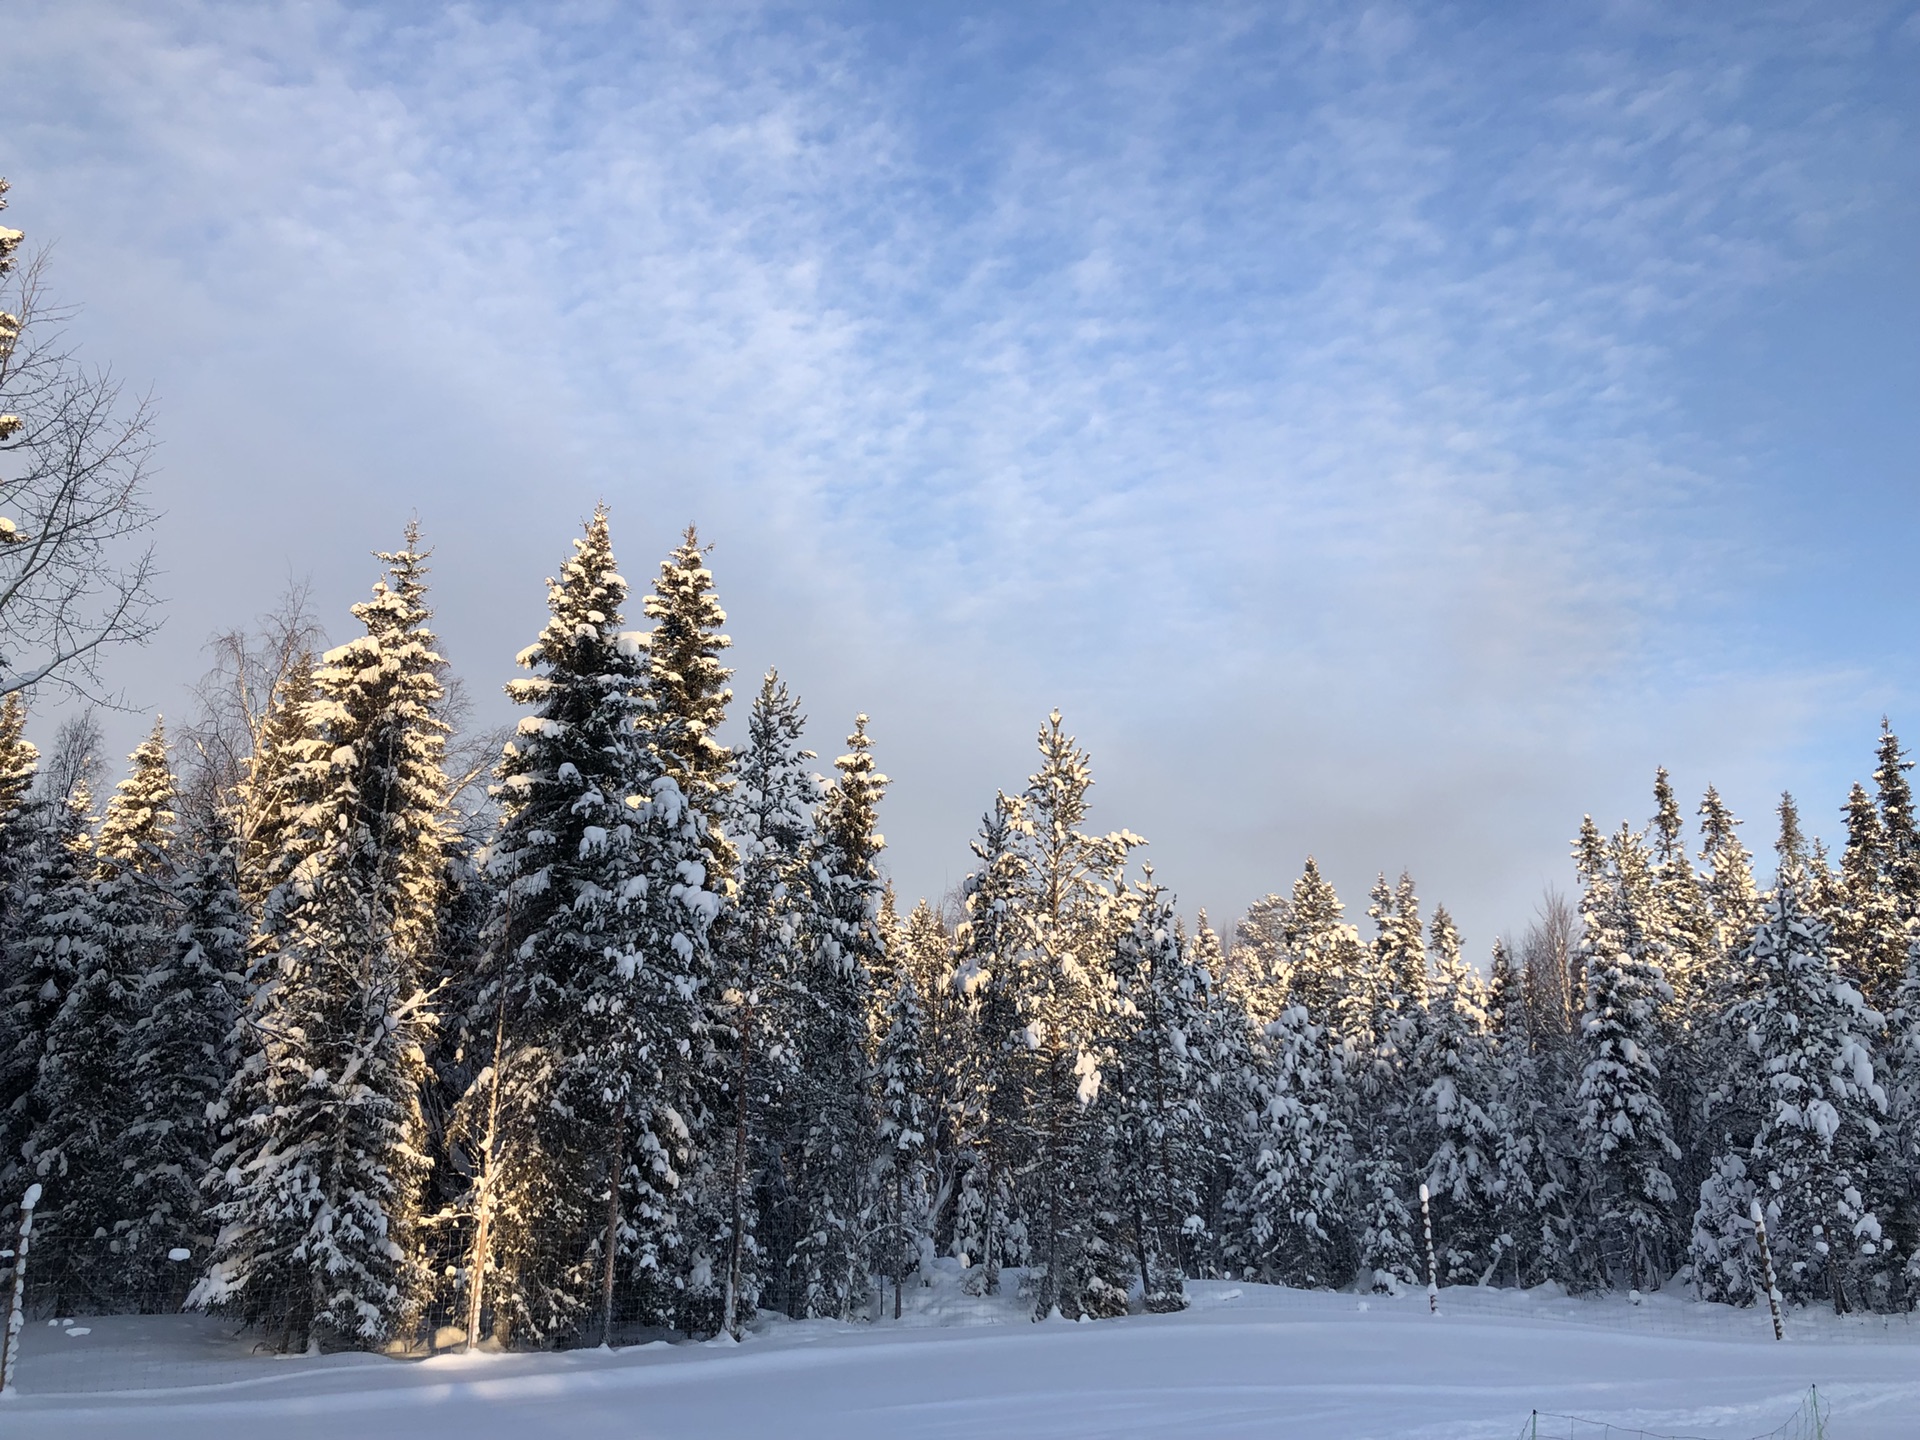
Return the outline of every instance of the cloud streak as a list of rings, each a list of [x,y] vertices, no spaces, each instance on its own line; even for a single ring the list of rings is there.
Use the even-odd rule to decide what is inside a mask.
[[[1313,846],[1354,898],[1373,868],[1412,865],[1485,937],[1551,872],[1580,809],[1637,797],[1654,753],[1757,773],[1863,688],[1845,656],[1769,652],[1740,616],[1755,579],[1777,571],[1744,455],[1675,398],[1702,337],[1877,232],[1912,115],[1873,86],[1861,58],[1896,40],[1897,9],[1782,8],[1728,27],[1629,5],[1474,23],[1428,6],[988,9],[959,22],[856,7],[460,7],[403,18],[356,6],[32,6],[14,26],[29,79],[13,146],[19,214],[69,237],[64,259],[98,345],[167,394],[178,628],[143,674],[158,699],[201,632],[249,610],[284,569],[315,572],[333,603],[358,591],[368,549],[417,504],[442,549],[442,611],[456,658],[483,689],[524,641],[567,530],[599,494],[613,501],[631,575],[691,516],[711,534],[747,670],[777,659],[815,703],[822,748],[855,707],[873,711],[895,792],[895,873],[915,892],[959,877],[962,836],[997,785],[1017,785],[1038,714],[1061,702],[1096,749],[1108,817],[1153,836],[1164,876],[1218,912],[1287,880]]]

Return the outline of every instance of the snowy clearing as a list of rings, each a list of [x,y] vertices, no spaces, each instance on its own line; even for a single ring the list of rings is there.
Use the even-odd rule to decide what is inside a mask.
[[[435,1440],[632,1437],[1101,1436],[1515,1437],[1534,1407],[1658,1431],[1730,1439],[1768,1432],[1792,1414],[1812,1383],[1831,1407],[1832,1440],[1906,1440],[1920,1415],[1920,1328],[1905,1319],[1796,1314],[1788,1344],[1772,1342],[1764,1315],[1654,1295],[1641,1304],[1506,1291],[1446,1290],[1438,1318],[1419,1294],[1390,1299],[1198,1281],[1188,1313],[1079,1324],[1030,1325],[1012,1301],[969,1299],[945,1265],[931,1288],[910,1291],[906,1318],[856,1326],[770,1319],[742,1344],[647,1344],[613,1351],[439,1357],[413,1363],[363,1355],[282,1358],[257,1355],[226,1326],[199,1316],[109,1317],[30,1327],[17,1396],[6,1404],[0,1430],[46,1437],[210,1437],[269,1435],[276,1440],[332,1440],[344,1431]]]

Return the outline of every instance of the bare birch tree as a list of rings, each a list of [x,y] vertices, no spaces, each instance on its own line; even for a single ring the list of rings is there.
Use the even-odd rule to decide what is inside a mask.
[[[0,227],[0,696],[51,682],[87,697],[101,698],[99,656],[109,646],[143,640],[156,628],[153,553],[145,538],[155,517],[148,502],[147,483],[154,445],[150,402],[123,403],[120,385],[108,371],[84,366],[61,332],[72,310],[56,305],[44,291],[45,251],[21,257],[22,232]]]

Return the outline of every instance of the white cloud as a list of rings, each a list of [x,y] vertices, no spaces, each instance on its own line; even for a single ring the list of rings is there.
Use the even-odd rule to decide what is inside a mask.
[[[62,265],[97,343],[166,398],[176,628],[138,673],[159,701],[201,632],[253,609],[285,569],[313,570],[338,608],[368,579],[364,558],[417,505],[441,550],[442,618],[454,656],[483,688],[531,632],[545,574],[595,497],[611,499],[633,579],[689,517],[711,534],[746,673],[778,660],[811,701],[824,754],[855,708],[869,709],[897,794],[887,828],[911,889],[958,879],[964,834],[996,786],[1019,782],[1030,728],[1057,701],[1094,747],[1110,816],[1156,837],[1162,876],[1221,911],[1290,876],[1309,845],[1331,855],[1352,899],[1371,868],[1413,865],[1483,936],[1559,862],[1558,838],[1660,755],[1724,752],[1737,770],[1790,746],[1842,683],[1800,658],[1759,655],[1719,607],[1756,561],[1753,534],[1731,519],[1739,458],[1689,428],[1670,400],[1675,345],[1831,250],[1836,232],[1875,203],[1868,119],[1843,63],[1880,20],[1796,12],[1718,29],[1631,8],[1558,29],[1539,19],[1473,28],[1431,11],[1108,10],[1075,27],[1011,13],[897,42],[813,12],[737,7],[450,9],[405,19],[353,7],[61,4],[10,21],[24,89],[13,151],[19,214],[68,237]],[[1793,698],[1723,720],[1730,697],[1766,686]]]

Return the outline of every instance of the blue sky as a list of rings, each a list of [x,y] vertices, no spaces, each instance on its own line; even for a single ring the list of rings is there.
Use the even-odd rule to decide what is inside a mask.
[[[1319,854],[1356,911],[1374,871],[1406,868],[1459,915],[1476,954],[1557,882],[1580,814],[1644,820],[1656,763],[1690,796],[1718,783],[1764,853],[1782,786],[1827,836],[1885,712],[1920,739],[1912,569],[1920,457],[1920,11],[1911,5],[1660,5],[117,5],[74,1],[10,6],[0,167],[15,183],[11,222],[57,244],[57,288],[86,305],[76,335],[161,404],[167,632],[115,672],[142,705],[179,710],[205,635],[265,607],[289,575],[311,575],[335,633],[411,511],[436,545],[444,648],[477,693],[491,696],[539,624],[544,579],[596,498],[609,501],[625,570],[638,582],[690,519],[710,538],[744,691],[770,662],[804,695],[824,754],[863,709],[895,788],[885,819],[899,888],[935,894],[965,873],[965,840],[996,787],[1020,784],[1047,708],[1058,704],[1095,757],[1099,821],[1144,832],[1161,878],[1221,920]]]

